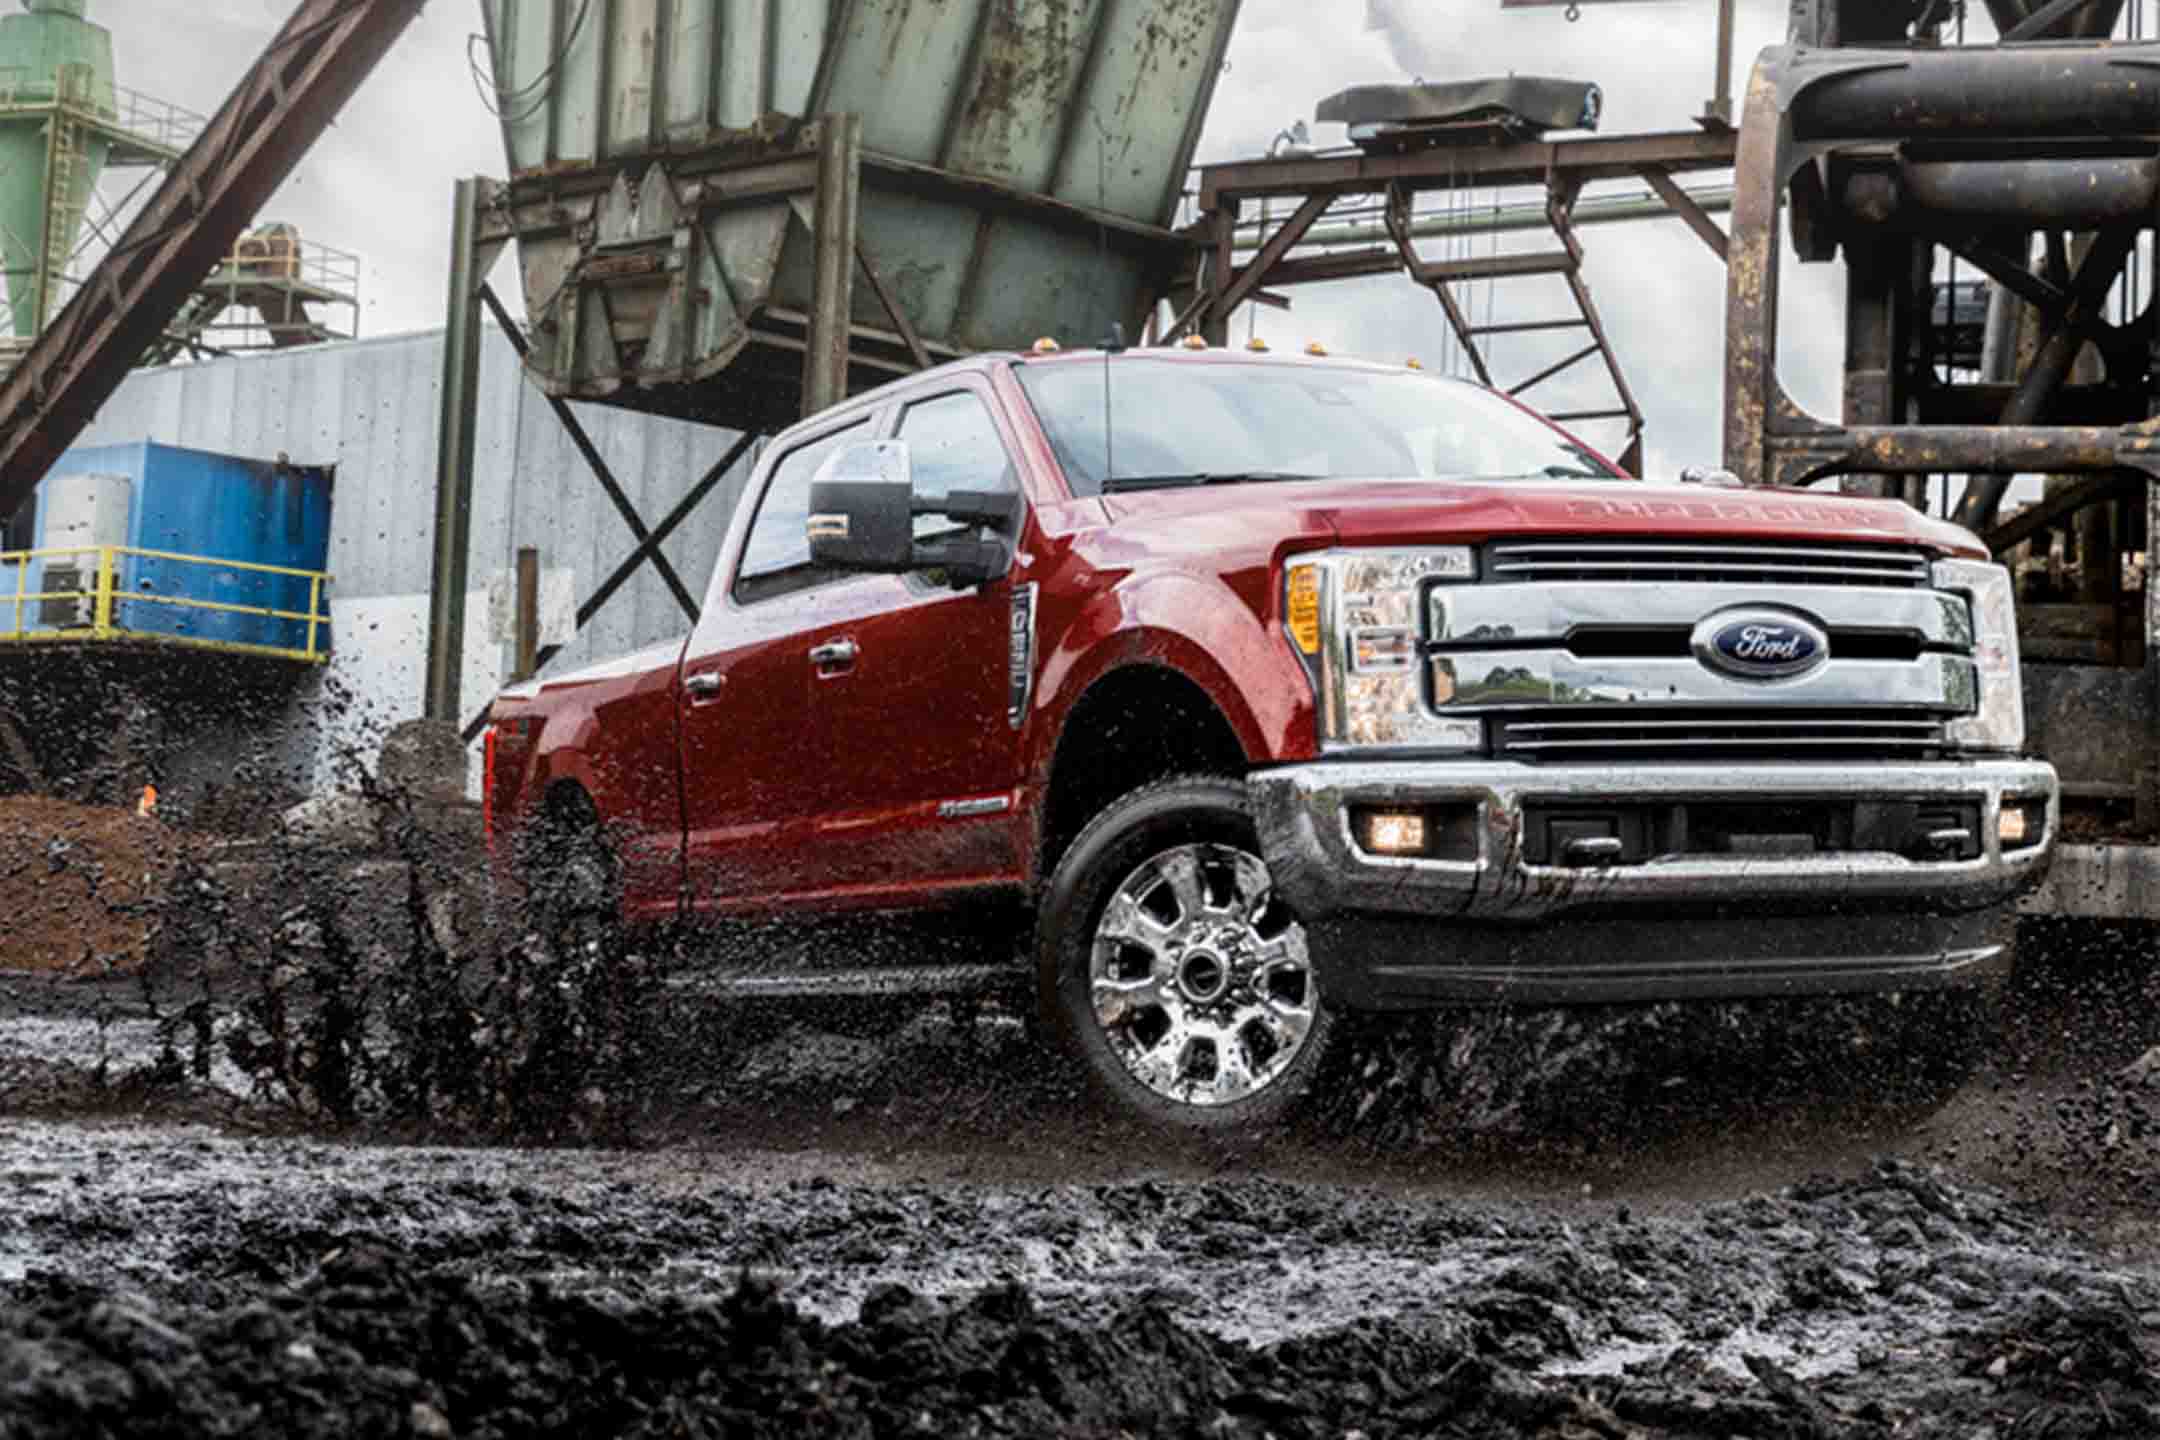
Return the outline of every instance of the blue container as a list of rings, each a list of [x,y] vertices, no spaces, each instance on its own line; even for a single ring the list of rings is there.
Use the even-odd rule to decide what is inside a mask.
[[[39,547],[123,544],[130,550],[158,553],[123,555],[116,569],[114,627],[130,633],[284,650],[305,650],[310,642],[307,621],[168,603],[177,599],[307,615],[316,590],[310,577],[243,568],[252,564],[319,573],[327,563],[332,495],[331,469],[291,466],[147,443],[78,448],[63,455],[41,483],[36,530]],[[85,524],[86,507],[66,503],[71,478],[118,475],[130,481],[124,536],[112,533],[112,505],[103,506],[98,526]],[[94,559],[55,557],[31,568],[30,591],[47,589],[52,566],[86,568],[86,588],[95,588]],[[64,606],[25,628],[74,629]],[[314,645],[328,649],[328,625],[315,626]]]

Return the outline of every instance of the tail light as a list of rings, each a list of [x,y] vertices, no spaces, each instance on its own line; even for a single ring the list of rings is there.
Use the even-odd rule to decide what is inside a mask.
[[[495,838],[496,772],[498,729],[491,723],[484,732],[483,747],[483,822],[485,838],[492,849]]]

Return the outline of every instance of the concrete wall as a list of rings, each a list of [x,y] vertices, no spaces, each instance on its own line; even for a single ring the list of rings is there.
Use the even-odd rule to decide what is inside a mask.
[[[315,784],[329,777],[338,747],[351,744],[371,757],[383,731],[420,713],[429,609],[442,333],[433,332],[140,371],[122,385],[78,443],[83,446],[147,440],[251,457],[336,466],[329,559],[335,652],[321,695],[288,720],[284,763]],[[569,568],[580,601],[625,557],[636,542],[504,338],[489,327],[483,353],[477,435],[462,713],[475,714],[504,680],[507,649],[487,639],[487,586],[491,572],[510,567],[520,545],[538,546],[544,566]],[[579,406],[579,417],[648,526],[656,523],[737,439],[732,432],[599,406]],[[689,622],[649,565],[612,599],[554,664],[561,670],[686,632]],[[693,594],[699,597],[755,457],[753,450],[663,547]]]

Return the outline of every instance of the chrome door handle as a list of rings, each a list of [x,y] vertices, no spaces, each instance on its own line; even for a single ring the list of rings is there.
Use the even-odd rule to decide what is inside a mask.
[[[725,674],[718,672],[703,672],[686,677],[683,683],[684,689],[692,704],[706,703],[718,697],[725,683]]]
[[[851,640],[839,640],[812,647],[808,652],[808,657],[815,665],[826,666],[851,664],[859,654],[857,644]]]

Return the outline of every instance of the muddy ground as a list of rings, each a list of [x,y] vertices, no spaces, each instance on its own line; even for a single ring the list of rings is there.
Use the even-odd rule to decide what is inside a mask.
[[[2159,1090],[2134,1063],[2153,1040],[2146,935],[2048,931],[1983,1071],[1946,1101],[1885,1093],[1835,1046],[1803,1066],[1701,1058],[1638,1031],[1526,1030],[1555,1062],[1549,1084],[1504,1117],[1454,1096],[1414,1127],[1315,1121],[1257,1142],[1147,1140],[1105,1116],[1010,1018],[956,1028],[944,1014],[800,1017],[677,1001],[626,1146],[446,1146],[379,1124],[313,1134],[229,1067],[181,1085],[145,1082],[157,1030],[131,985],[12,974],[0,988],[0,1435],[1069,1435],[2160,1436],[2160,1241],[2152,1224]]]
[[[0,954],[0,1436],[1012,1435],[2160,1437],[2160,990],[2148,931],[2029,926],[2004,1025],[1962,1083],[1902,1063],[1934,1012],[1857,1013],[1844,1006],[1499,1013],[1360,1028],[1323,1104],[1282,1131],[1223,1141],[1140,1135],[1102,1110],[1016,1015],[716,1004],[669,964],[599,969],[543,947],[470,893],[468,859],[437,863],[392,797],[371,860],[325,866],[290,851],[179,871],[166,912],[21,870]],[[147,964],[11,965],[48,894],[47,942],[91,902],[145,930]],[[17,857],[79,879],[99,848],[80,834],[54,852],[26,827]]]

